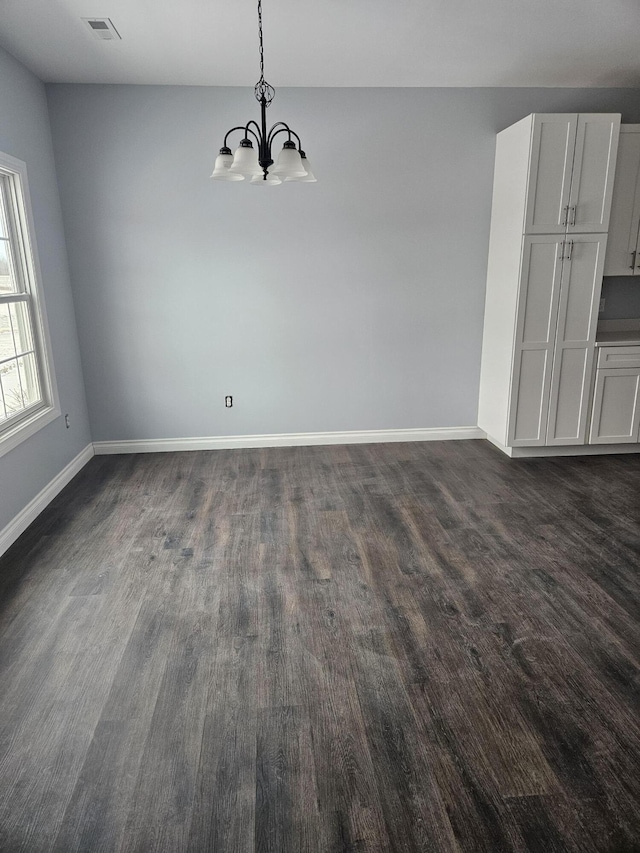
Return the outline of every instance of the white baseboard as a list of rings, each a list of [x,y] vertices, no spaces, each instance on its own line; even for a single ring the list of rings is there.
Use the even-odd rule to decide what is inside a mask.
[[[57,495],[87,463],[94,455],[93,445],[89,444],[58,473],[0,533],[0,556],[7,550]]]
[[[111,441],[93,442],[96,455],[113,454],[142,453],[247,448],[303,446],[366,443],[429,441],[470,439],[482,439],[487,436],[480,428],[471,426],[421,429],[406,429],[282,434],[160,439]]]

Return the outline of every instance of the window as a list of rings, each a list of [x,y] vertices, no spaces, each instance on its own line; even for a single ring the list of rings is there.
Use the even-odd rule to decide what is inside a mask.
[[[59,415],[42,298],[39,292],[38,266],[36,254],[25,163],[0,152],[0,456]]]

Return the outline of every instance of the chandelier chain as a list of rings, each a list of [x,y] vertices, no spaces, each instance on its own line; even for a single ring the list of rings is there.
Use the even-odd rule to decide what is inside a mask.
[[[265,80],[264,79],[264,54],[263,39],[262,16],[262,0],[258,0],[258,13],[259,35],[260,66],[261,76],[261,81]]]
[[[255,97],[260,102],[264,101],[267,108],[271,103],[275,94],[275,90],[266,81],[264,77],[264,49],[263,40],[262,17],[262,0],[258,0],[258,19],[259,41],[260,68],[261,74],[260,78],[255,87]]]

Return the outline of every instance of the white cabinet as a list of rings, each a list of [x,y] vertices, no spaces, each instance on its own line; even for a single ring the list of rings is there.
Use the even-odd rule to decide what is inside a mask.
[[[537,445],[545,442],[551,380],[562,272],[564,239],[548,235],[524,237],[522,262],[513,365],[508,439],[505,443],[511,445]]]
[[[607,231],[613,190],[620,117],[609,114],[552,114],[535,116],[532,125],[531,154],[524,231],[531,234],[586,233],[603,233]]]
[[[582,444],[586,443],[598,306],[602,279],[620,123],[620,115],[531,115],[499,134],[497,140],[480,387],[478,424],[490,438],[505,447]]]
[[[589,441],[593,444],[634,443],[640,441],[640,345],[612,345],[599,347],[590,435]]]
[[[524,231],[531,234],[557,234],[566,232],[572,171],[577,125],[577,114],[532,116],[530,171],[527,189]]]
[[[633,368],[604,368],[596,370],[596,378],[590,436],[590,444],[628,443],[634,443],[639,441],[640,415],[640,367]]]
[[[566,239],[548,235],[532,235],[524,238],[515,335],[514,360],[508,421],[507,445],[512,446],[528,446],[584,443],[588,410],[589,388],[592,374],[598,306],[606,240],[605,235],[576,235]]]
[[[605,262],[604,274],[610,276],[621,276],[640,275],[640,125],[622,125],[621,128],[610,221],[609,240]]]
[[[597,320],[607,238],[603,235],[573,235],[565,244],[553,370],[546,445],[581,444],[585,442],[591,381],[594,361]]]

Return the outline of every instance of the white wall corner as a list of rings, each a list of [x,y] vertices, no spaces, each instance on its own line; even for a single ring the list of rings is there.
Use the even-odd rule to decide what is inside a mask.
[[[5,553],[8,549],[59,493],[87,463],[94,455],[94,446],[90,443],[55,476],[13,519],[0,533],[0,556]]]

